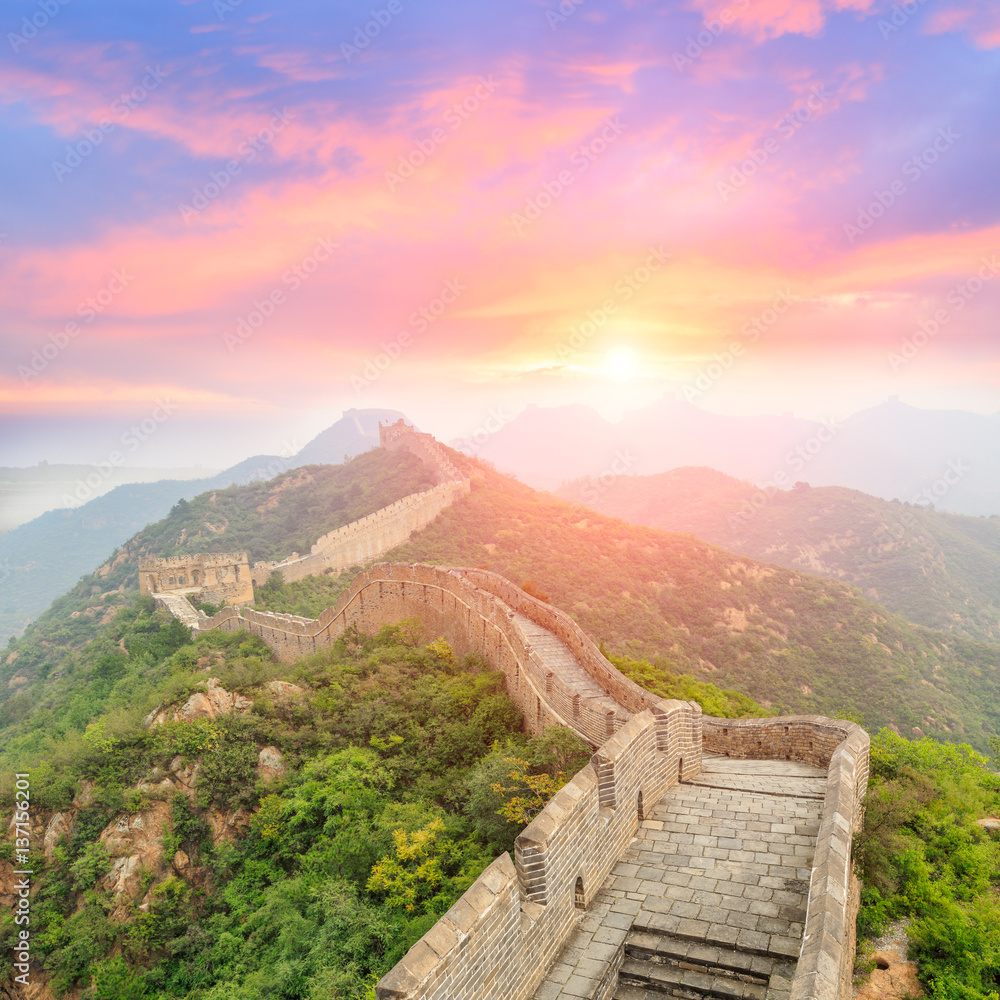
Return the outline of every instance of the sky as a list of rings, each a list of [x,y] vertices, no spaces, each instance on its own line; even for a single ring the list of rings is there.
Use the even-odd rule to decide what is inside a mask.
[[[135,425],[148,429],[125,463],[221,466],[256,452],[292,452],[351,407],[393,406],[444,440],[506,423],[526,404],[588,403],[608,417],[672,394],[717,412],[839,417],[893,397],[924,408],[1000,412],[1000,193],[1000,2],[980,0],[686,0],[366,0],[362,2],[235,0],[8,0],[0,18],[0,464],[103,460]]]

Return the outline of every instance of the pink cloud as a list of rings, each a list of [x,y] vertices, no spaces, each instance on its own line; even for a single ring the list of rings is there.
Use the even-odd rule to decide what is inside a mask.
[[[1000,47],[1000,9],[992,3],[958,5],[935,11],[929,17],[924,30],[930,34],[941,34],[961,31],[971,37],[978,49],[990,49]]]
[[[732,24],[732,29],[753,36],[757,42],[787,34],[814,36],[820,33],[830,14],[845,11],[870,12],[879,0],[731,0],[727,3],[716,0],[692,0],[692,7],[702,13],[707,21],[715,19]]]

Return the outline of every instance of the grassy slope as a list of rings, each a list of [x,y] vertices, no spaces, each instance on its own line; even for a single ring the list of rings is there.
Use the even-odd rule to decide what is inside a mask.
[[[532,491],[506,476],[469,464],[474,476],[473,492],[386,558],[488,567],[521,584],[530,579],[611,651],[649,658],[670,670],[744,692],[768,706],[788,712],[834,714],[843,709],[864,715],[869,726],[895,725],[908,736],[915,727],[946,740],[965,740],[985,749],[987,737],[1000,729],[998,650],[995,645],[958,638],[912,624],[855,594],[847,585],[739,557],[689,536],[632,526]]]
[[[745,692],[774,710],[833,714],[844,709],[864,714],[870,726],[893,724],[909,736],[915,727],[946,740],[966,740],[981,748],[1000,727],[1000,677],[997,647],[917,627],[861,598],[843,584],[739,557],[689,536],[631,526],[538,493],[458,455],[475,479],[473,492],[388,557],[460,565],[485,565],[522,584],[531,579],[613,652],[651,660],[655,668]],[[305,544],[334,525],[323,496],[353,496],[351,505],[335,513],[346,521],[421,485],[419,463],[405,456],[372,452],[343,467],[310,467],[265,484],[222,491],[178,508],[166,519],[143,530],[108,563],[45,614],[0,666],[0,697],[7,697],[0,723],[22,716],[47,688],[44,678],[66,672],[74,657],[65,650],[94,635],[98,621],[109,618],[134,585],[136,560],[143,553],[254,547],[256,537],[264,554]],[[15,675],[28,680],[8,688]]]
[[[606,485],[580,480],[561,489],[558,495],[622,520],[670,531],[687,531],[733,552],[832,577],[862,588],[866,596],[920,624],[973,638],[1000,640],[1000,519],[962,516],[885,501],[849,488],[831,487],[778,491],[760,509],[745,506],[759,491],[752,485],[707,468],[682,468],[658,475],[621,477]],[[752,517],[739,517],[740,510],[753,510]]]
[[[501,691],[502,677],[474,655],[456,664],[446,644],[420,649],[407,640],[405,628],[387,627],[377,637],[345,636],[338,646],[292,666],[277,664],[263,643],[244,634],[209,633],[194,640],[148,598],[137,598],[82,649],[67,698],[37,705],[0,745],[0,862],[14,861],[13,843],[5,833],[13,804],[13,773],[31,772],[35,822],[60,809],[73,827],[51,858],[42,857],[40,837],[32,845],[32,959],[57,996],[75,996],[95,978],[93,997],[198,997],[202,1000],[247,1000],[264,995],[361,998],[476,878],[496,853],[469,810],[474,765],[490,752],[493,740],[514,740],[516,751],[545,767],[550,762],[518,733],[520,713]],[[142,854],[145,876],[127,896],[115,896],[99,881],[112,865],[99,833],[130,813],[134,829],[161,830],[162,857]],[[155,704],[177,704],[211,676],[254,701],[247,713],[146,728],[141,716]],[[394,830],[422,839],[434,867],[426,879],[405,863],[398,879],[410,898],[395,900],[395,882],[373,883],[374,865],[395,873]],[[231,845],[211,833],[211,822],[241,806],[251,813],[263,797],[267,819],[256,816]],[[258,753],[263,745],[279,748],[288,770],[267,785],[256,781]],[[0,982],[9,981],[15,927],[12,913],[0,914]],[[180,755],[198,766],[193,798],[176,792],[174,760]],[[275,676],[295,681],[301,693],[278,698],[264,683]],[[94,784],[89,806],[70,806],[84,779]],[[183,849],[190,861],[177,866],[176,850]]]

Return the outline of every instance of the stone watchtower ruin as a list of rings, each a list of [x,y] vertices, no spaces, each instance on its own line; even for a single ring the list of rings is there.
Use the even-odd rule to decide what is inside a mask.
[[[197,595],[201,601],[217,604],[252,604],[254,599],[253,585],[247,552],[235,553],[201,553],[193,555],[140,560],[139,569],[140,593],[144,595],[166,594],[185,595]]]

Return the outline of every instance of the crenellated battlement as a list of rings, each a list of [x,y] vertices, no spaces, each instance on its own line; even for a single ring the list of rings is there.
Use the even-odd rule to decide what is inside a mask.
[[[401,418],[395,424],[380,426],[380,445],[389,450],[407,450],[417,455],[434,474],[436,485],[428,490],[413,494],[320,537],[307,555],[297,555],[279,562],[256,563],[253,569],[254,585],[262,584],[274,570],[280,571],[287,583],[329,571],[334,572],[372,562],[393,548],[407,541],[414,532],[426,526],[455,501],[469,492],[471,484],[452,463],[445,450],[431,434],[419,432]]]
[[[213,603],[253,603],[253,585],[262,585],[275,570],[280,571],[288,583],[311,576],[371,563],[393,548],[407,541],[414,532],[426,526],[455,501],[469,492],[470,484],[450,460],[445,449],[429,434],[418,432],[401,419],[394,424],[380,427],[380,445],[390,450],[405,449],[417,455],[432,471],[437,484],[430,489],[412,494],[368,515],[321,536],[306,555],[295,554],[284,560],[255,563],[251,570],[246,553],[213,553],[140,560],[140,593],[146,594],[203,592],[202,598]]]
[[[375,988],[379,1000],[527,1000],[544,996],[606,1000],[614,992],[625,963],[627,927],[638,905],[628,900],[601,946],[601,961],[590,960],[593,983],[542,978],[575,949],[581,911],[588,908],[644,826],[644,808],[699,784],[704,754],[802,763],[827,775],[811,869],[785,869],[778,855],[770,862],[809,882],[793,947],[799,949],[797,965],[781,996],[789,1000],[842,1000],[850,996],[858,886],[850,865],[851,837],[861,826],[868,771],[868,736],[854,723],[813,716],[733,720],[704,717],[698,704],[660,699],[620,674],[571,617],[487,570],[381,563],[362,571],[337,603],[315,619],[227,606],[212,618],[195,615],[181,596],[160,594],[157,601],[195,631],[244,629],[264,640],[280,660],[289,663],[332,644],[351,624],[369,633],[408,617],[422,620],[427,638],[446,637],[459,656],[475,650],[505,675],[507,693],[522,712],[527,731],[538,734],[553,723],[570,727],[596,750],[590,763],[559,791],[516,840],[514,862],[502,854]],[[401,421],[379,429],[382,447],[410,449],[434,469],[438,484],[320,537],[308,555],[253,567],[255,581],[279,568],[288,580],[371,561],[422,527],[471,488],[437,441]],[[140,580],[172,579],[177,590],[192,573],[243,573],[245,554],[142,561]],[[768,935],[746,940],[761,955]]]

